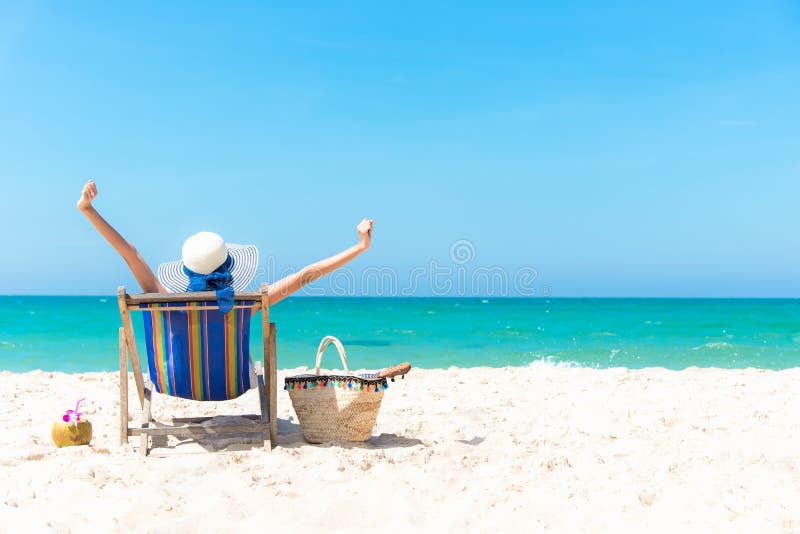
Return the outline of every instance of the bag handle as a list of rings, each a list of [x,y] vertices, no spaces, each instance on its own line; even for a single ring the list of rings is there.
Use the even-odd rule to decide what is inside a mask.
[[[335,336],[325,336],[321,341],[317,351],[316,360],[315,375],[319,375],[322,356],[326,348],[332,343],[335,345],[339,353],[344,368],[345,374],[349,374],[345,349],[340,341]]]

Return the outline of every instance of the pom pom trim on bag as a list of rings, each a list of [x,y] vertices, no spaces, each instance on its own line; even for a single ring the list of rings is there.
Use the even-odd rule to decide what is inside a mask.
[[[286,377],[285,380],[284,390],[297,389],[306,389],[320,387],[331,387],[355,389],[371,391],[376,390],[384,390],[388,388],[388,382],[386,378],[366,378],[355,375],[299,375],[292,377]]]

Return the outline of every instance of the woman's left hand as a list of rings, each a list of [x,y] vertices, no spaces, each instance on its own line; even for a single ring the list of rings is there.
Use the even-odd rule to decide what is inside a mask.
[[[371,239],[374,221],[375,220],[369,219],[364,219],[358,224],[357,229],[359,236],[359,243],[365,250],[369,248],[371,244]]]

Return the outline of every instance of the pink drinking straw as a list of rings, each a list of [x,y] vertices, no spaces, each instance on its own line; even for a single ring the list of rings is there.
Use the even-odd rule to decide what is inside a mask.
[[[62,417],[63,422],[72,422],[76,426],[80,419],[83,414],[78,411],[79,406],[81,402],[85,400],[85,398],[80,398],[76,403],[75,410],[67,410]]]

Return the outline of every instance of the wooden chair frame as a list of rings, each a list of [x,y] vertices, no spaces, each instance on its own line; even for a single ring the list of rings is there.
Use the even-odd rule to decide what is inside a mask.
[[[118,289],[118,302],[122,324],[119,330],[120,386],[120,445],[124,445],[130,436],[140,436],[140,453],[147,456],[150,436],[161,436],[200,437],[208,435],[218,436],[228,434],[256,433],[264,436],[264,448],[269,451],[277,436],[277,427],[276,325],[269,322],[269,304],[267,284],[263,284],[259,291],[236,293],[234,305],[238,308],[246,307],[262,313],[263,369],[255,363],[261,414],[242,416],[257,422],[250,425],[218,425],[204,426],[200,424],[212,418],[204,417],[171,418],[172,426],[153,427],[151,414],[152,384],[144,378],[136,346],[130,312],[153,311],[138,307],[142,303],[207,302],[205,309],[218,309],[214,291],[181,293],[149,293],[129,295],[121,285]],[[142,412],[139,426],[128,427],[128,364],[130,360]],[[236,304],[242,301],[257,301],[261,304]],[[169,307],[168,311],[179,311],[185,308]]]

